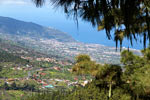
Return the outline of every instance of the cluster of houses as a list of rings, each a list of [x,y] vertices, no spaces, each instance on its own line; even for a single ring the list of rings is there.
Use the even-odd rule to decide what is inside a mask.
[[[74,82],[69,80],[57,79],[48,79],[50,80],[43,81],[39,81],[40,84],[42,84],[42,89],[51,88],[55,88],[60,86],[62,85],[57,84],[60,82],[65,84],[64,88],[66,86],[68,88],[71,86],[77,86],[75,87],[82,86],[86,86],[84,85],[88,84],[89,81],[87,80],[80,82],[76,81]]]
[[[49,62],[57,64],[64,65],[64,66],[67,65],[71,65],[73,64],[66,61],[57,61],[56,59],[52,58],[45,58],[43,57],[39,58],[35,58],[35,59],[31,57],[27,57],[21,56],[22,59],[31,60],[42,61]]]
[[[42,61],[51,62],[55,62],[57,61],[53,58],[47,58],[41,57],[43,58],[36,58],[37,61]]]
[[[86,86],[84,85],[88,84],[89,80],[87,80],[80,82],[77,81],[73,82],[69,80],[57,79],[47,79],[49,80],[45,79],[42,80],[38,79],[31,79],[37,82],[39,84],[40,84],[39,90],[40,89],[42,89],[55,88],[63,85],[58,85],[59,82],[66,84],[64,87],[66,86],[68,88],[71,86],[77,86],[75,87],[82,86]],[[29,80],[28,78],[7,78],[9,79],[5,79],[5,81],[7,84],[11,84],[17,81],[21,81],[19,82]]]
[[[15,66],[10,69],[17,70],[21,70],[28,71],[33,69],[33,66],[31,65],[27,65],[22,67],[20,66]]]
[[[55,65],[55,66],[49,68],[49,69],[43,68],[36,68],[31,65],[26,64],[28,65],[24,66],[15,66],[9,69],[11,69],[17,71],[25,71],[29,74],[25,75],[27,76],[23,78],[9,78],[5,79],[5,82],[8,84],[12,84],[13,82],[20,81],[20,82],[23,81],[29,80],[29,79],[34,81],[38,83],[39,84],[40,84],[39,90],[40,89],[55,88],[60,86],[64,86],[63,85],[68,88],[71,86],[84,86],[89,82],[86,79],[81,82],[80,80],[80,83],[77,77],[74,77],[74,81],[67,80],[63,79],[57,79],[53,78],[49,79],[42,78],[48,74],[44,72],[50,69],[50,70],[52,69],[53,70],[60,71],[64,70],[60,67]],[[67,70],[70,71],[72,70],[68,68]],[[64,84],[62,85],[58,84],[60,83]]]

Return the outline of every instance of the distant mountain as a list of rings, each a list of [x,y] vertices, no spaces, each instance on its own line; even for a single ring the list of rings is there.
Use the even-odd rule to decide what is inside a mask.
[[[35,38],[39,39],[37,38],[53,39],[57,40],[61,42],[76,42],[72,37],[67,34],[56,29],[54,29],[46,27],[30,22],[26,22],[22,21],[7,17],[4,17],[0,16],[0,33],[7,34],[22,36],[27,36]]]

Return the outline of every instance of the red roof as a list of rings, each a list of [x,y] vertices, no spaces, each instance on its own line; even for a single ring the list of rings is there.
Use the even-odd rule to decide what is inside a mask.
[[[75,76],[74,80],[78,80],[77,76],[76,78]]]
[[[42,76],[45,76],[47,74],[45,73],[41,73]]]

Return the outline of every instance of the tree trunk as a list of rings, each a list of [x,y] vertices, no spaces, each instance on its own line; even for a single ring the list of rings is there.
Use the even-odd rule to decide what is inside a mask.
[[[112,82],[110,82],[109,87],[109,99],[111,97],[112,93]]]

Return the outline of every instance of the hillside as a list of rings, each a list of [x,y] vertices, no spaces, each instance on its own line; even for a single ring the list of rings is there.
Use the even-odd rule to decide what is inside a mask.
[[[12,18],[4,17],[0,16],[0,33],[8,34],[12,35],[27,36],[38,39],[40,38],[51,39],[55,39],[62,42],[75,42],[75,41],[72,37],[67,34],[56,29],[54,29],[46,27],[30,22],[26,22],[18,20]]]
[[[67,62],[68,61],[63,61],[58,57],[41,53],[34,50],[33,49],[24,47],[19,44],[9,40],[1,39],[0,37],[0,92],[0,100],[5,100],[6,97],[9,100],[20,100],[21,98],[19,93],[21,93],[23,97],[26,97],[28,93],[28,95],[32,94],[31,90],[32,91],[37,91],[41,90],[42,91],[46,89],[45,86],[49,84],[56,85],[58,86],[54,89],[58,89],[63,86],[66,88],[70,88],[72,87],[67,87],[68,84],[73,82],[75,80],[73,80],[75,76],[71,74],[69,70],[71,69],[71,63]],[[67,85],[66,82],[67,79],[69,82]],[[61,80],[61,82],[58,81]]]
[[[27,48],[37,52],[34,56],[37,55],[42,54],[41,56],[55,57],[58,60],[71,60],[72,63],[74,61],[74,57],[78,55],[79,54],[87,54],[91,56],[91,58],[99,63],[103,63],[120,64],[120,52],[116,52],[116,48],[114,47],[108,47],[103,45],[95,44],[90,44],[78,42],[75,41],[72,37],[65,33],[58,30],[47,28],[37,24],[29,22],[25,22],[10,18],[4,17],[0,17],[0,38],[4,40],[13,42],[21,47],[25,47],[27,50]],[[28,56],[35,54],[31,52],[28,52],[28,55],[26,53],[26,56]],[[139,52],[138,50],[134,50],[135,53],[139,54]],[[6,46],[10,44],[8,42],[8,44]]]
[[[22,63],[23,64],[27,64],[29,62],[27,60],[23,59],[18,56],[16,56],[12,54],[2,50],[0,50],[0,59],[1,63],[4,62],[15,62],[17,64]]]

